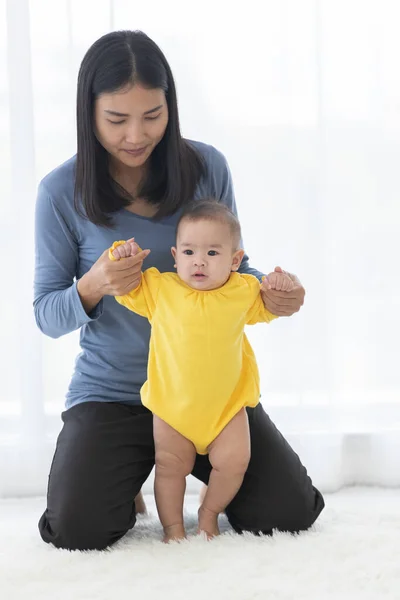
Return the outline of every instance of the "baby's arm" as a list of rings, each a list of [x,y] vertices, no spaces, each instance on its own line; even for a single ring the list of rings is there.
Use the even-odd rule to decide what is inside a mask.
[[[116,296],[115,298],[119,304],[140,315],[151,321],[155,308],[160,282],[160,272],[154,268],[150,268],[141,273],[141,279],[138,285],[128,293],[122,296]],[[115,242],[109,250],[109,258],[114,261],[121,260],[134,256],[142,250],[133,239],[126,241],[121,241]]]
[[[294,286],[294,283],[290,277],[286,273],[272,272],[263,278],[263,281],[267,280],[269,285],[269,289],[280,291],[285,291],[289,292],[293,290]]]
[[[262,322],[270,322],[278,317],[272,313],[265,307],[262,296],[260,285],[257,280],[257,288],[252,281],[252,287],[255,294],[255,300],[247,315],[246,324],[254,324]],[[273,272],[263,278],[263,281],[267,280],[270,288],[279,291],[292,291],[294,284],[288,275],[284,273]]]
[[[246,324],[250,325],[263,322],[269,323],[273,320],[277,318],[277,316],[271,313],[264,305],[259,281],[254,276],[248,275],[241,275],[246,278],[248,285],[246,296],[247,301],[250,305],[247,311],[246,320],[245,319]]]

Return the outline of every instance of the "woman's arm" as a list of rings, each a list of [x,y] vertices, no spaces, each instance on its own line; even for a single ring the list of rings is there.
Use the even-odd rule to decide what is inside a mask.
[[[76,241],[64,218],[56,206],[53,199],[43,183],[39,187],[36,205],[35,222],[35,264],[34,287],[34,311],[37,324],[41,331],[52,338],[56,338],[80,328],[84,324],[99,317],[102,313],[102,296],[90,283],[90,277],[83,278],[78,284],[75,280],[78,263],[78,249]]]
[[[87,315],[91,314],[93,310],[100,302],[103,297],[102,293],[95,284],[91,276],[90,271],[81,277],[77,282],[77,290],[83,307]]]

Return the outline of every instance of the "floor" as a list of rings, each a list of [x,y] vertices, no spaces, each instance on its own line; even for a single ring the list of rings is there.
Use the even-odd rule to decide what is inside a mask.
[[[152,498],[147,498],[151,515],[141,519],[135,528],[112,551],[84,553],[60,551],[42,543],[37,534],[36,524],[45,499],[0,500],[0,596],[2,600],[44,600],[48,599],[71,600],[104,600],[124,598],[150,600],[154,598],[204,600],[315,600],[357,600],[400,599],[400,490],[387,490],[372,488],[349,488],[326,496],[326,507],[315,527],[299,536],[278,533],[272,538],[233,534],[224,518],[220,521],[224,535],[210,543],[193,535],[185,543],[165,545],[159,542],[161,531],[156,517]],[[186,518],[189,534],[195,533],[197,497],[188,495],[186,503]]]

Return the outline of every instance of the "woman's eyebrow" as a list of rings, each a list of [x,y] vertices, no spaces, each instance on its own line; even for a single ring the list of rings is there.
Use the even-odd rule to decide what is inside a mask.
[[[130,115],[126,113],[120,113],[120,112],[107,109],[103,111],[113,116],[120,117],[129,117]],[[163,107],[163,105],[160,105],[156,107],[149,110],[144,113],[144,115],[147,115],[153,113],[157,111]]]

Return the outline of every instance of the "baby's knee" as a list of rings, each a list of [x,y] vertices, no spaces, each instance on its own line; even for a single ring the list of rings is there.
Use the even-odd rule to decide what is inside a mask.
[[[249,465],[250,457],[250,447],[243,446],[238,448],[230,449],[225,448],[221,451],[216,451],[210,454],[210,462],[215,470],[231,475],[245,474]]]
[[[157,451],[155,458],[156,471],[158,475],[173,476],[178,476],[186,477],[192,472],[195,458],[195,453],[189,453],[189,452],[177,454],[167,450],[163,449]]]

